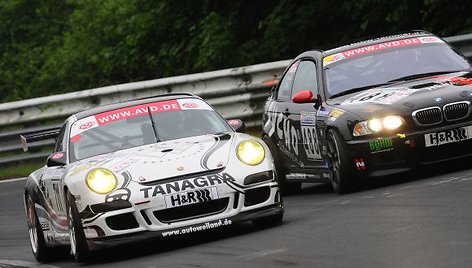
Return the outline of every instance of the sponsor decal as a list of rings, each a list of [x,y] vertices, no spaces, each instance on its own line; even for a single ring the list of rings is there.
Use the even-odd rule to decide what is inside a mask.
[[[383,138],[385,139],[380,139],[374,140],[369,142],[369,146],[371,153],[376,153],[389,151],[393,150],[393,143],[392,139],[388,138]]]
[[[51,158],[55,160],[57,160],[63,157],[65,155],[61,152],[56,152],[58,153],[53,154]]]
[[[71,134],[70,136],[73,137],[89,129],[134,117],[141,116],[151,113],[171,112],[181,110],[197,109],[212,110],[210,106],[203,101],[198,99],[180,99],[176,100],[172,100],[148,103],[134,106],[126,107],[94,115],[77,121],[72,127]]]
[[[316,113],[312,112],[301,112],[300,119],[300,123],[301,125],[305,125],[314,126],[315,124]]]
[[[445,42],[440,39],[440,38],[432,36],[427,36],[429,37],[421,37],[417,38],[419,39],[421,43],[443,43]]]
[[[358,48],[348,50],[335,54],[327,56],[323,59],[323,66],[327,66],[333,63],[346,59],[367,54],[390,49],[394,49],[402,47],[409,46],[424,44],[433,43],[443,43],[443,41],[436,37],[431,36],[429,37],[423,37],[409,38],[391,41],[375,44],[365,46]]]
[[[178,100],[168,100],[170,101],[165,101],[149,103],[135,106],[127,107],[119,109],[98,114],[94,116],[100,126],[112,123],[118,121],[123,120],[134,117],[148,114],[148,112],[152,113],[167,112],[181,110],[181,108],[177,101]]]
[[[468,126],[466,127],[462,127],[448,130],[441,132],[429,133],[424,135],[425,141],[425,146],[427,147],[438,146],[450,143],[461,142],[459,141],[467,140],[472,138],[472,126]]]
[[[167,208],[171,208],[198,203],[201,203],[213,200],[218,198],[218,192],[216,187],[210,187],[212,188],[197,189],[199,190],[183,192],[175,194],[169,195],[165,195],[164,197]]]
[[[177,193],[195,189],[200,188],[222,184],[229,182],[234,182],[235,180],[232,176],[227,173],[219,173],[210,175],[197,177],[178,181],[161,184],[151,187],[146,187],[139,190],[143,193],[144,198],[154,197],[158,195],[167,195],[173,193]]]
[[[355,164],[358,171],[362,171],[366,170],[366,166],[364,161],[363,158],[358,158],[360,159],[355,159]]]
[[[94,126],[95,124],[95,122],[94,121],[90,121],[80,125],[79,128],[79,129],[84,130],[86,130]]]
[[[398,88],[377,88],[368,90],[363,93],[354,96],[350,98],[343,102],[343,104],[361,104],[369,102],[376,103],[387,104],[391,104],[404,98],[419,90],[420,89]]]
[[[296,159],[299,153],[298,148],[299,137],[297,134],[296,128],[292,125],[290,120],[289,120],[281,113],[273,112],[275,113],[269,113],[269,120],[272,124],[272,129],[268,132],[277,134],[277,140],[283,141],[277,145],[284,148],[280,148],[286,151],[293,155],[294,154]]]
[[[183,107],[187,108],[192,109],[198,108],[200,106],[196,103],[186,102],[187,103],[183,103],[182,106]]]
[[[406,134],[401,133],[397,133],[396,136],[403,139],[406,138]]]
[[[344,110],[336,108],[334,109],[329,113],[328,120],[330,121],[334,121],[341,116],[344,112]]]
[[[174,230],[163,232],[162,231],[162,236],[165,237],[177,235],[188,234],[202,231],[230,225],[233,223],[230,219],[222,219],[224,220],[220,220],[212,221],[197,225],[188,227],[181,228]]]
[[[318,111],[318,115],[321,116],[325,116],[329,115],[330,111],[330,110],[324,107],[320,107]]]
[[[50,226],[48,222],[46,221],[40,221],[40,225],[42,230],[45,231],[46,231],[50,230]]]
[[[237,126],[240,125],[240,121],[236,119],[230,119],[232,120],[227,120],[227,122],[229,125],[233,127],[233,126]]]
[[[334,54],[327,56],[323,58],[323,65],[325,66],[338,61],[345,59],[345,55],[344,57],[343,53],[337,53],[335,54]]]

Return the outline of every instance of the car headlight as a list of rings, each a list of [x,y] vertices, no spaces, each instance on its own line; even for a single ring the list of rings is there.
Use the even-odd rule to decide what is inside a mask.
[[[107,194],[114,190],[117,184],[117,180],[115,176],[111,171],[100,168],[91,170],[87,175],[86,182],[90,190],[99,194]]]
[[[252,140],[248,140],[241,142],[237,147],[237,155],[239,159],[239,160],[248,165],[257,165],[261,163],[264,159],[265,157],[265,152],[264,148],[258,141]]]
[[[358,123],[354,126],[353,135],[356,136],[361,136],[386,130],[388,131],[398,129],[403,123],[402,117],[395,115],[388,116],[381,118],[376,118],[364,121]]]

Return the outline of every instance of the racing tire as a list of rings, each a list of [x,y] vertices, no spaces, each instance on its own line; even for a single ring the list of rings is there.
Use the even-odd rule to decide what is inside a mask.
[[[30,195],[26,193],[25,200],[25,205],[27,220],[27,225],[30,242],[33,254],[35,258],[38,262],[45,263],[50,261],[54,258],[54,253],[52,248],[47,246],[42,229],[37,216],[35,208],[35,204]]]
[[[348,193],[352,191],[353,179],[354,179],[348,165],[348,159],[347,154],[346,147],[344,142],[336,130],[330,128],[327,133],[328,156],[329,162],[328,166],[329,168],[329,179],[332,187],[334,191],[338,194],[343,194]]]
[[[90,259],[90,251],[87,244],[81,220],[76,206],[74,197],[68,191],[67,196],[67,216],[69,228],[69,232],[71,247],[71,254],[77,262],[81,263],[86,262]]]
[[[301,192],[301,182],[287,182],[285,176],[286,172],[284,168],[277,149],[271,140],[266,136],[261,139],[268,145],[269,149],[274,160],[276,175],[276,179],[280,190],[282,195],[292,195]]]
[[[283,213],[279,214],[278,214],[265,217],[261,218],[255,219],[252,221],[253,223],[256,227],[260,227],[262,228],[274,226],[280,224],[283,220]]]

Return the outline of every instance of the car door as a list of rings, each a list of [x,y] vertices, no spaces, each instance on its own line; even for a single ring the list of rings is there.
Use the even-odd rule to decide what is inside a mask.
[[[316,70],[316,62],[310,59],[304,59],[306,60],[301,60],[295,74],[293,84],[291,89],[290,98],[290,125],[295,127],[299,138],[297,143],[299,154],[298,153],[299,159],[302,163],[304,168],[314,168],[322,164],[322,158],[319,144],[318,133],[316,127],[316,123],[317,111],[314,106],[314,103],[295,103],[291,100],[299,92],[308,90],[312,92],[314,97],[319,95],[319,84]]]
[[[298,143],[299,136],[296,128],[292,124],[294,115],[291,113],[292,105],[290,98],[292,85],[294,80],[294,76],[299,64],[298,60],[292,64],[282,78],[279,84],[266,104],[265,112],[267,114],[264,119],[264,131],[270,138],[276,146],[282,159],[282,162],[285,167],[290,169],[300,167]]]

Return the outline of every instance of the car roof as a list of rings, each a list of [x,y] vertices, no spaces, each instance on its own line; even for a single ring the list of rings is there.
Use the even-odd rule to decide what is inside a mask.
[[[77,120],[93,115],[101,113],[112,110],[115,110],[120,108],[138,105],[147,103],[154,102],[170,100],[186,98],[193,98],[202,99],[195,95],[188,93],[171,93],[155,96],[138,99],[124,101],[122,102],[109,104],[93,108],[74,114]]]
[[[416,37],[429,36],[434,35],[426,31],[419,30],[403,33],[384,36],[367,39],[360,41],[344,45],[331,49],[322,52],[325,55],[329,55],[341,52],[347,50],[363,47],[369,45],[386,42],[391,41],[408,38]]]

